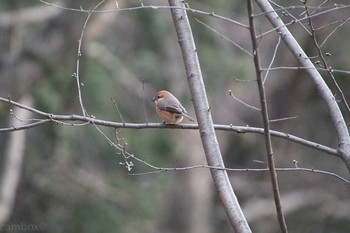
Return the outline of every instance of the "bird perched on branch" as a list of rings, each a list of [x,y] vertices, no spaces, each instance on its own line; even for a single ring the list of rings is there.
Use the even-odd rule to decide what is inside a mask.
[[[169,92],[165,90],[162,90],[157,92],[152,101],[155,102],[156,111],[159,116],[164,122],[164,124],[173,124],[180,123],[183,119],[183,117],[187,118],[189,121],[196,122],[193,118],[188,115],[186,110],[175,96]]]

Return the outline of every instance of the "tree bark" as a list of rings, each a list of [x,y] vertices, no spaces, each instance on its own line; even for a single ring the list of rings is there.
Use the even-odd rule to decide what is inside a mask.
[[[179,43],[181,49],[192,97],[193,102],[199,126],[199,130],[207,161],[210,166],[224,167],[224,164],[215,132],[207,96],[201,72],[201,70],[193,37],[186,11],[179,8],[184,8],[184,3],[180,0],[169,0],[169,4],[172,8],[171,11],[177,34]],[[224,170],[212,169],[211,172],[218,194],[225,209],[233,229],[238,233],[242,233],[251,232],[251,231],[239,204],[230,182],[226,171]]]

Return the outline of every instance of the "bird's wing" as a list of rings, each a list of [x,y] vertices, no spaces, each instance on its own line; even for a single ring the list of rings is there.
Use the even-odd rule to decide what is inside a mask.
[[[179,103],[175,101],[169,100],[165,101],[167,102],[163,101],[159,101],[157,105],[160,110],[167,111],[173,113],[181,114],[186,111],[183,106]]]

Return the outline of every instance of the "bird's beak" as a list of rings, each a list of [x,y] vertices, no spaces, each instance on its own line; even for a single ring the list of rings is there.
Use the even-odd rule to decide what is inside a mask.
[[[153,97],[151,100],[151,102],[155,102],[156,101],[156,97]]]

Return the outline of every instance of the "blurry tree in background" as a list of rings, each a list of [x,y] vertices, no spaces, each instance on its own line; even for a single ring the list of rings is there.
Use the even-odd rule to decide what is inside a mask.
[[[196,169],[192,166],[207,164],[198,130],[174,127],[137,129],[105,127],[68,121],[55,122],[0,135],[0,227],[19,224],[46,225],[45,232],[233,232],[224,209],[218,199],[208,168]],[[191,116],[195,116],[178,41],[167,1],[104,1],[93,14],[88,14],[100,1],[92,0],[50,2],[56,5],[36,0],[2,0],[0,5],[0,96],[47,113],[82,115],[75,76],[79,70],[82,98],[86,111],[97,119],[124,122],[144,123],[159,122],[150,100],[158,89],[169,89],[183,102]],[[278,171],[281,200],[289,232],[318,233],[327,232],[348,233],[350,228],[349,183],[334,176],[336,174],[349,180],[349,170],[339,154],[337,133],[330,119],[330,114],[304,69],[300,66],[258,5],[254,5],[256,30],[269,114],[271,129],[297,136],[307,141],[319,143],[321,150],[289,140],[273,137],[272,143],[276,168],[288,168],[292,171]],[[246,1],[189,1],[187,6],[214,123],[229,126],[263,127],[249,29],[236,25],[233,21],[249,25]],[[348,66],[350,45],[348,41],[350,6],[346,0],[269,1],[323,77],[339,104],[347,125],[350,114],[343,101],[350,99]],[[240,171],[229,171],[231,182],[252,232],[280,232],[266,162],[264,137],[257,133],[235,133],[231,130],[216,130],[226,168],[244,169]],[[0,128],[14,128],[40,121],[40,116],[2,101],[0,105]],[[181,171],[153,170],[148,163],[159,168],[189,168]],[[131,153],[141,160],[125,160],[124,153]],[[81,56],[77,56],[82,30],[84,34],[81,43]],[[110,142],[120,145],[123,150],[117,150]],[[315,173],[316,170],[329,172],[334,175]],[[311,168],[310,172],[306,172],[298,168]],[[88,15],[90,19],[83,30]],[[343,92],[343,100],[337,84]],[[322,145],[331,151],[326,153]]]

